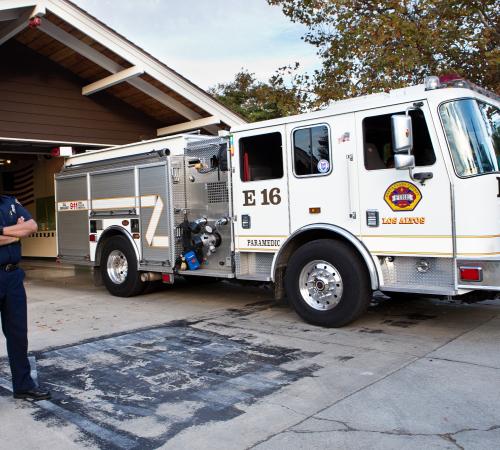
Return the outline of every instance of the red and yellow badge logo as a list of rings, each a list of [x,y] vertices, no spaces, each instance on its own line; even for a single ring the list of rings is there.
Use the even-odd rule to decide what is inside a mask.
[[[416,207],[422,198],[422,195],[417,186],[409,182],[402,181],[391,184],[387,189],[384,196],[384,199],[389,206],[394,211],[413,211]]]

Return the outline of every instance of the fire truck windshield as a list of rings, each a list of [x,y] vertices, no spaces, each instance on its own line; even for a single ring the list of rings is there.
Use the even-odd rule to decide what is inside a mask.
[[[457,176],[467,177],[496,172],[500,172],[500,110],[492,105],[473,99],[465,99],[444,103],[440,108],[440,113],[451,152]]]

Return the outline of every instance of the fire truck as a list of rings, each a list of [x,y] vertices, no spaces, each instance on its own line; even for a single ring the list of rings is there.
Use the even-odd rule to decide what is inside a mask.
[[[173,283],[179,277],[207,277],[272,283],[277,298],[286,298],[304,321],[334,328],[355,320],[367,309],[373,292],[408,293],[448,297],[474,293],[484,297],[495,296],[500,290],[500,104],[498,96],[462,79],[428,77],[424,84],[332,103],[329,109],[241,126],[217,137],[194,134],[183,134],[70,156],[55,179],[59,259],[64,262],[93,266],[110,293],[116,296],[138,296],[151,281]]]

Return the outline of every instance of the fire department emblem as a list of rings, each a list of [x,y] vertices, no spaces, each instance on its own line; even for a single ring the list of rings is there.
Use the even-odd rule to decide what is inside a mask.
[[[384,196],[384,199],[389,206],[394,211],[413,211],[416,207],[422,198],[422,195],[418,187],[409,182],[401,181],[392,184],[387,189]]]

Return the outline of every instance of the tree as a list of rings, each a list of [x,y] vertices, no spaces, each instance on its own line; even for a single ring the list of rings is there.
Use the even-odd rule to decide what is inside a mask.
[[[235,77],[234,81],[227,83],[219,84],[209,89],[209,93],[231,109],[244,117],[251,122],[276,118],[299,113],[301,109],[302,100],[298,88],[294,87],[287,87],[283,74],[278,74],[274,76],[267,82],[261,82],[257,81],[254,74],[242,69]]]
[[[304,24],[309,29],[303,39],[318,48],[318,54],[322,61],[322,67],[306,83],[315,91],[315,107],[332,100],[420,83],[426,75],[455,73],[500,94],[500,41],[499,0],[390,0],[386,1],[366,0],[268,0],[268,4],[281,6],[283,11],[292,21]]]

